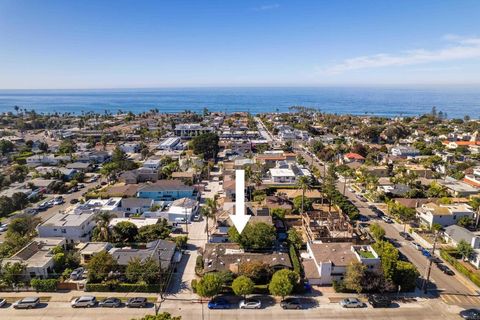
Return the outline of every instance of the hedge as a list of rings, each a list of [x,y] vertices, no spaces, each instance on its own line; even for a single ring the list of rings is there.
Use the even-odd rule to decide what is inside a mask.
[[[35,278],[30,281],[30,285],[38,292],[55,292],[57,289],[58,280],[56,279],[37,279]]]
[[[461,273],[471,280],[474,284],[480,287],[480,276],[474,273],[469,270],[459,262],[456,258],[451,255],[451,253],[456,253],[456,251],[449,251],[442,249],[441,248],[440,253],[441,257],[454,267],[457,271]]]
[[[98,284],[94,283],[87,283],[84,291],[91,292],[149,292],[159,292],[160,288],[158,284],[140,284],[118,283],[102,283]]]
[[[293,244],[290,244],[289,252],[293,267],[294,271],[298,273],[298,275],[302,276],[302,266],[300,262],[295,248]]]

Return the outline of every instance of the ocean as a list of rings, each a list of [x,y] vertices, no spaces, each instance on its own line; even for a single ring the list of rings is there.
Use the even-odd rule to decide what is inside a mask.
[[[449,118],[462,118],[467,114],[473,119],[478,119],[480,115],[480,88],[378,88],[317,87],[313,88],[192,88],[85,90],[0,90],[0,112],[14,111],[14,105],[41,113],[67,112],[77,114],[92,112],[103,113],[107,111],[115,114],[120,110],[138,113],[157,108],[161,113],[172,113],[185,111],[202,112],[205,107],[212,111],[222,111],[226,112],[247,111],[255,114],[265,112],[288,112],[290,106],[298,105],[315,108],[323,112],[342,114],[362,115],[369,114],[384,116],[413,116],[430,112],[434,105],[438,111],[446,113]]]

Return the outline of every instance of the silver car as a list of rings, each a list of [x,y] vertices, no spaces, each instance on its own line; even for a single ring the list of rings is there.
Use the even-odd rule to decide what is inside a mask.
[[[361,302],[359,299],[355,298],[346,298],[341,301],[340,304],[343,308],[361,308],[365,306],[365,303]]]
[[[13,303],[13,308],[18,309],[30,309],[35,308],[40,304],[40,300],[39,297],[26,297]]]
[[[246,300],[242,300],[239,304],[239,308],[242,309],[260,309],[261,307],[261,301],[254,299],[244,299]]]
[[[85,271],[83,267],[80,267],[72,271],[72,273],[70,275],[70,279],[75,280],[81,280],[84,272]]]
[[[71,307],[74,308],[81,307],[88,308],[93,307],[96,305],[97,301],[95,297],[93,296],[81,296],[81,297],[73,299],[71,302]]]

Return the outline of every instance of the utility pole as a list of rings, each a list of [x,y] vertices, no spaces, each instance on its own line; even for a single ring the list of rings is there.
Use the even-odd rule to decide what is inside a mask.
[[[422,287],[422,289],[424,292],[426,294],[428,290],[428,284],[430,276],[433,260],[432,258],[434,257],[437,239],[438,235],[438,231],[436,231],[435,234],[434,241],[431,254],[432,256],[431,260],[430,258],[428,264],[426,277],[424,280]]]

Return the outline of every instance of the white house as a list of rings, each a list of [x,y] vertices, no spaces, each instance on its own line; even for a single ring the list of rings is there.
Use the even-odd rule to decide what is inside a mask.
[[[420,155],[420,154],[419,150],[409,146],[405,146],[397,145],[399,146],[395,146],[390,149],[390,153],[394,156],[401,157],[414,157]]]
[[[416,213],[418,218],[419,218],[420,222],[430,227],[434,224],[439,224],[443,227],[445,227],[456,224],[458,220],[464,217],[474,218],[475,214],[471,207],[465,204],[438,205],[434,203],[426,203],[416,209]]]
[[[73,212],[69,213],[58,213],[48,219],[44,222],[37,226],[37,231],[39,236],[48,238],[53,237],[58,237],[65,238],[69,243],[86,242],[90,240],[92,230],[93,230],[96,225],[95,218],[95,213],[78,213]]]
[[[198,213],[199,209],[199,201],[189,198],[181,198],[172,202],[168,210],[168,220],[171,222],[187,221],[191,221],[193,216]]]
[[[138,153],[140,150],[140,144],[138,143],[124,143],[119,146],[119,147],[123,152],[128,153]]]
[[[161,160],[159,159],[148,159],[143,163],[143,167],[146,168],[152,169],[154,170],[158,170],[160,166],[161,162]]]
[[[474,250],[474,252],[470,257],[466,257],[467,261],[474,265],[477,269],[480,268],[480,234],[472,232],[464,228],[457,225],[452,225],[447,227],[446,226],[443,236],[446,242],[451,244],[454,246],[458,245],[459,242],[463,240],[464,241],[471,245]]]
[[[25,265],[25,275],[29,278],[46,278],[54,272],[54,255],[52,251],[56,246],[65,246],[65,238],[60,237],[56,238],[47,238],[37,237],[17,252],[11,257],[2,261],[2,265],[9,263],[20,263]]]
[[[310,258],[303,261],[306,276],[310,284],[317,285],[331,285],[335,279],[337,281],[343,280],[348,265],[353,262],[360,262],[366,266],[368,270],[375,271],[380,270],[381,261],[378,255],[370,245],[354,245],[344,242],[337,243],[307,243],[307,251]]]

